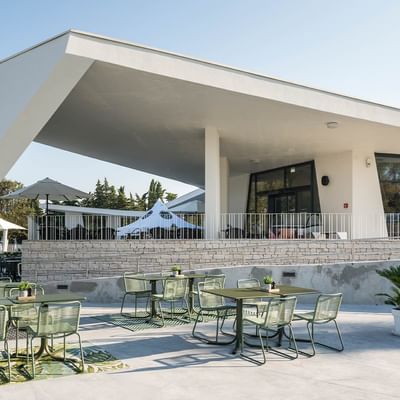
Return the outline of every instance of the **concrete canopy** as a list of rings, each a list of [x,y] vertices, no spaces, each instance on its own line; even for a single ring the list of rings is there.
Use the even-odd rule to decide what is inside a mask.
[[[102,160],[178,180],[200,187],[204,187],[204,128],[209,126],[217,127],[220,137],[221,156],[228,157],[231,176],[313,159],[317,155],[334,153],[363,148],[379,152],[400,153],[400,110],[242,71],[124,42],[76,31],[69,31],[0,62],[0,86],[6,88],[0,92],[0,179],[4,176],[29,144],[34,141]],[[337,129],[327,129],[326,123],[332,121],[339,123]]]

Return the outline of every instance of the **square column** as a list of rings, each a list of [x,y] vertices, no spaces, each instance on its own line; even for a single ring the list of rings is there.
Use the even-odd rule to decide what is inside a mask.
[[[221,201],[220,186],[220,152],[219,133],[215,127],[206,127],[205,130],[205,239],[218,239],[219,235],[220,225]]]

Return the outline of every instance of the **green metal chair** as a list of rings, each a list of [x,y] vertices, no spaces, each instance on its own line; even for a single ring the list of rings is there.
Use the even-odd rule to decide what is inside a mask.
[[[191,319],[191,317],[187,298],[188,294],[188,280],[184,278],[171,278],[164,280],[163,290],[163,294],[153,294],[152,298],[156,303],[159,307],[159,309],[162,321],[162,326],[165,326],[164,314],[162,302],[169,303],[170,307],[169,313],[172,320],[175,314],[177,314],[175,306],[177,302],[181,302],[186,308],[185,314],[186,312]]]
[[[34,338],[48,339],[49,338],[63,338],[63,358],[59,360],[66,362],[72,362],[72,360],[66,358],[66,338],[72,335],[76,335],[79,340],[80,357],[81,365],[80,372],[84,372],[85,366],[81,338],[78,332],[79,326],[81,303],[77,301],[72,302],[43,304],[39,307],[38,316],[36,323],[29,326],[28,331],[30,338],[30,345],[28,348],[28,337],[27,340],[27,362],[31,356],[32,375],[35,379],[35,357],[33,345]]]
[[[243,303],[244,310],[243,310],[245,313],[248,312],[252,313],[255,307],[257,316],[265,310],[266,306],[267,303],[264,301],[260,301],[260,299],[246,299]],[[240,288],[249,288],[260,289],[261,287],[259,280],[254,278],[251,278],[247,279],[239,279],[237,282],[237,287]]]
[[[8,369],[7,378],[10,383],[11,380],[11,372],[10,355],[8,347],[7,337],[8,317],[8,312],[6,307],[2,306],[0,306],[0,342],[4,342],[4,352],[6,353],[7,357]]]
[[[288,297],[284,298],[273,298],[266,302],[266,306],[265,311],[262,316],[256,316],[248,315],[243,320],[243,325],[254,325],[259,338],[263,356],[263,363],[245,354],[241,353],[242,357],[256,364],[261,365],[266,363],[266,354],[265,349],[286,358],[295,359],[298,357],[298,351],[296,342],[291,325],[297,300],[297,297]],[[277,350],[269,346],[269,332],[274,331],[278,333],[286,327],[288,327],[290,333],[288,350],[293,350],[290,343],[294,343],[295,356],[290,356],[290,355]],[[261,331],[265,331],[266,334],[263,336]],[[253,346],[249,342],[248,346]],[[244,334],[244,338],[248,335]],[[266,342],[264,346],[264,338]]]
[[[222,280],[210,280],[208,281],[198,283],[198,290],[197,290],[199,301],[200,310],[197,315],[192,331],[192,336],[208,344],[213,344],[217,345],[233,343],[234,339],[228,342],[222,342],[218,340],[219,332],[227,334],[222,330],[228,311],[236,310],[236,305],[226,304],[223,297],[204,292],[204,290],[217,289],[222,289]],[[196,335],[195,331],[200,317],[204,320],[204,313],[210,314],[211,313],[216,314],[216,330],[215,341],[203,336]],[[221,319],[221,327],[218,326]]]
[[[218,274],[214,275],[208,275],[201,281],[207,284],[211,284],[215,283],[216,284],[218,288],[224,288],[225,286],[226,277],[225,274]],[[194,289],[190,295],[194,296],[198,299],[198,291],[197,289],[198,288]],[[197,311],[194,312],[197,314]]]
[[[18,355],[19,333],[21,331],[26,331],[29,326],[37,320],[39,306],[36,304],[15,304],[10,309],[10,321],[11,325],[15,328],[16,332],[15,342],[16,350],[16,355]],[[31,283],[33,290],[37,293],[44,294],[44,290],[42,286],[34,283]],[[19,289],[17,288],[11,288],[9,291],[9,295],[10,297],[18,295]]]
[[[314,356],[316,353],[315,345],[322,346],[340,352],[344,350],[344,346],[341,334],[336,320],[342,301],[342,296],[341,292],[336,294],[323,294],[318,297],[315,306],[314,311],[301,313],[296,313],[294,316],[294,321],[307,321],[307,328],[309,339],[298,339],[299,342],[306,342],[311,343],[312,349],[312,353],[308,353],[300,350],[301,353],[310,357]],[[326,324],[333,321],[337,332],[340,344],[340,347],[334,347],[314,340],[314,326],[319,325]]]
[[[128,316],[128,314],[124,314],[123,310],[125,302],[127,296],[134,296],[134,305],[135,309],[134,318],[148,318],[149,315],[147,311],[148,304],[151,296],[151,291],[148,286],[148,282],[144,280],[140,279],[135,279],[135,277],[143,277],[145,274],[129,273],[124,273],[123,279],[124,283],[124,288],[125,292],[123,298],[120,311],[120,314]],[[138,299],[146,299],[145,311],[148,315],[137,317],[137,311]]]

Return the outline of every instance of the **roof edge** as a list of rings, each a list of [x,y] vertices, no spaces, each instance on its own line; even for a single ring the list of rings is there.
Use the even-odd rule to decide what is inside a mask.
[[[71,33],[74,31],[70,29],[52,37],[27,48],[11,55],[3,59],[0,59],[0,64],[4,63],[21,55],[42,46],[55,40],[59,39],[59,38]]]
[[[233,67],[225,64],[213,62],[199,58],[195,58],[178,53],[168,51],[153,47],[143,45],[128,41],[88,32],[70,28],[70,29],[25,49],[1,60],[0,59],[0,64],[4,63],[23,54],[66,35],[72,34],[89,38],[97,39],[133,47],[144,50],[162,54],[189,61],[209,66],[223,69],[227,71],[243,74],[251,77],[270,81],[294,87],[308,90],[327,95],[340,97],[341,98],[354,101],[365,104],[380,107],[398,112],[400,111],[400,107],[380,103],[345,94],[337,92],[332,92],[325,89],[318,88],[295,82],[286,80],[252,71]]]
[[[85,37],[89,37],[125,45],[152,52],[159,53],[181,59],[213,67],[217,67],[229,71],[246,75],[255,78],[271,81],[298,88],[306,89],[323,94],[337,96],[349,100],[351,100],[370,105],[382,107],[396,111],[400,111],[400,107],[380,103],[345,94],[337,92],[332,92],[328,90],[306,85],[292,81],[290,81],[246,69],[242,69],[225,64],[216,62],[212,62],[204,59],[189,56],[149,46],[138,44],[137,43],[125,40],[117,39],[107,36],[83,31],[75,29],[71,29],[67,32]]]

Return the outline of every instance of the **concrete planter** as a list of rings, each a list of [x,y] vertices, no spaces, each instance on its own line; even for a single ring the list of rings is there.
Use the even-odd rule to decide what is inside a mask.
[[[395,308],[393,309],[392,310],[392,314],[394,318],[394,327],[393,334],[396,335],[400,336],[400,308]]]

